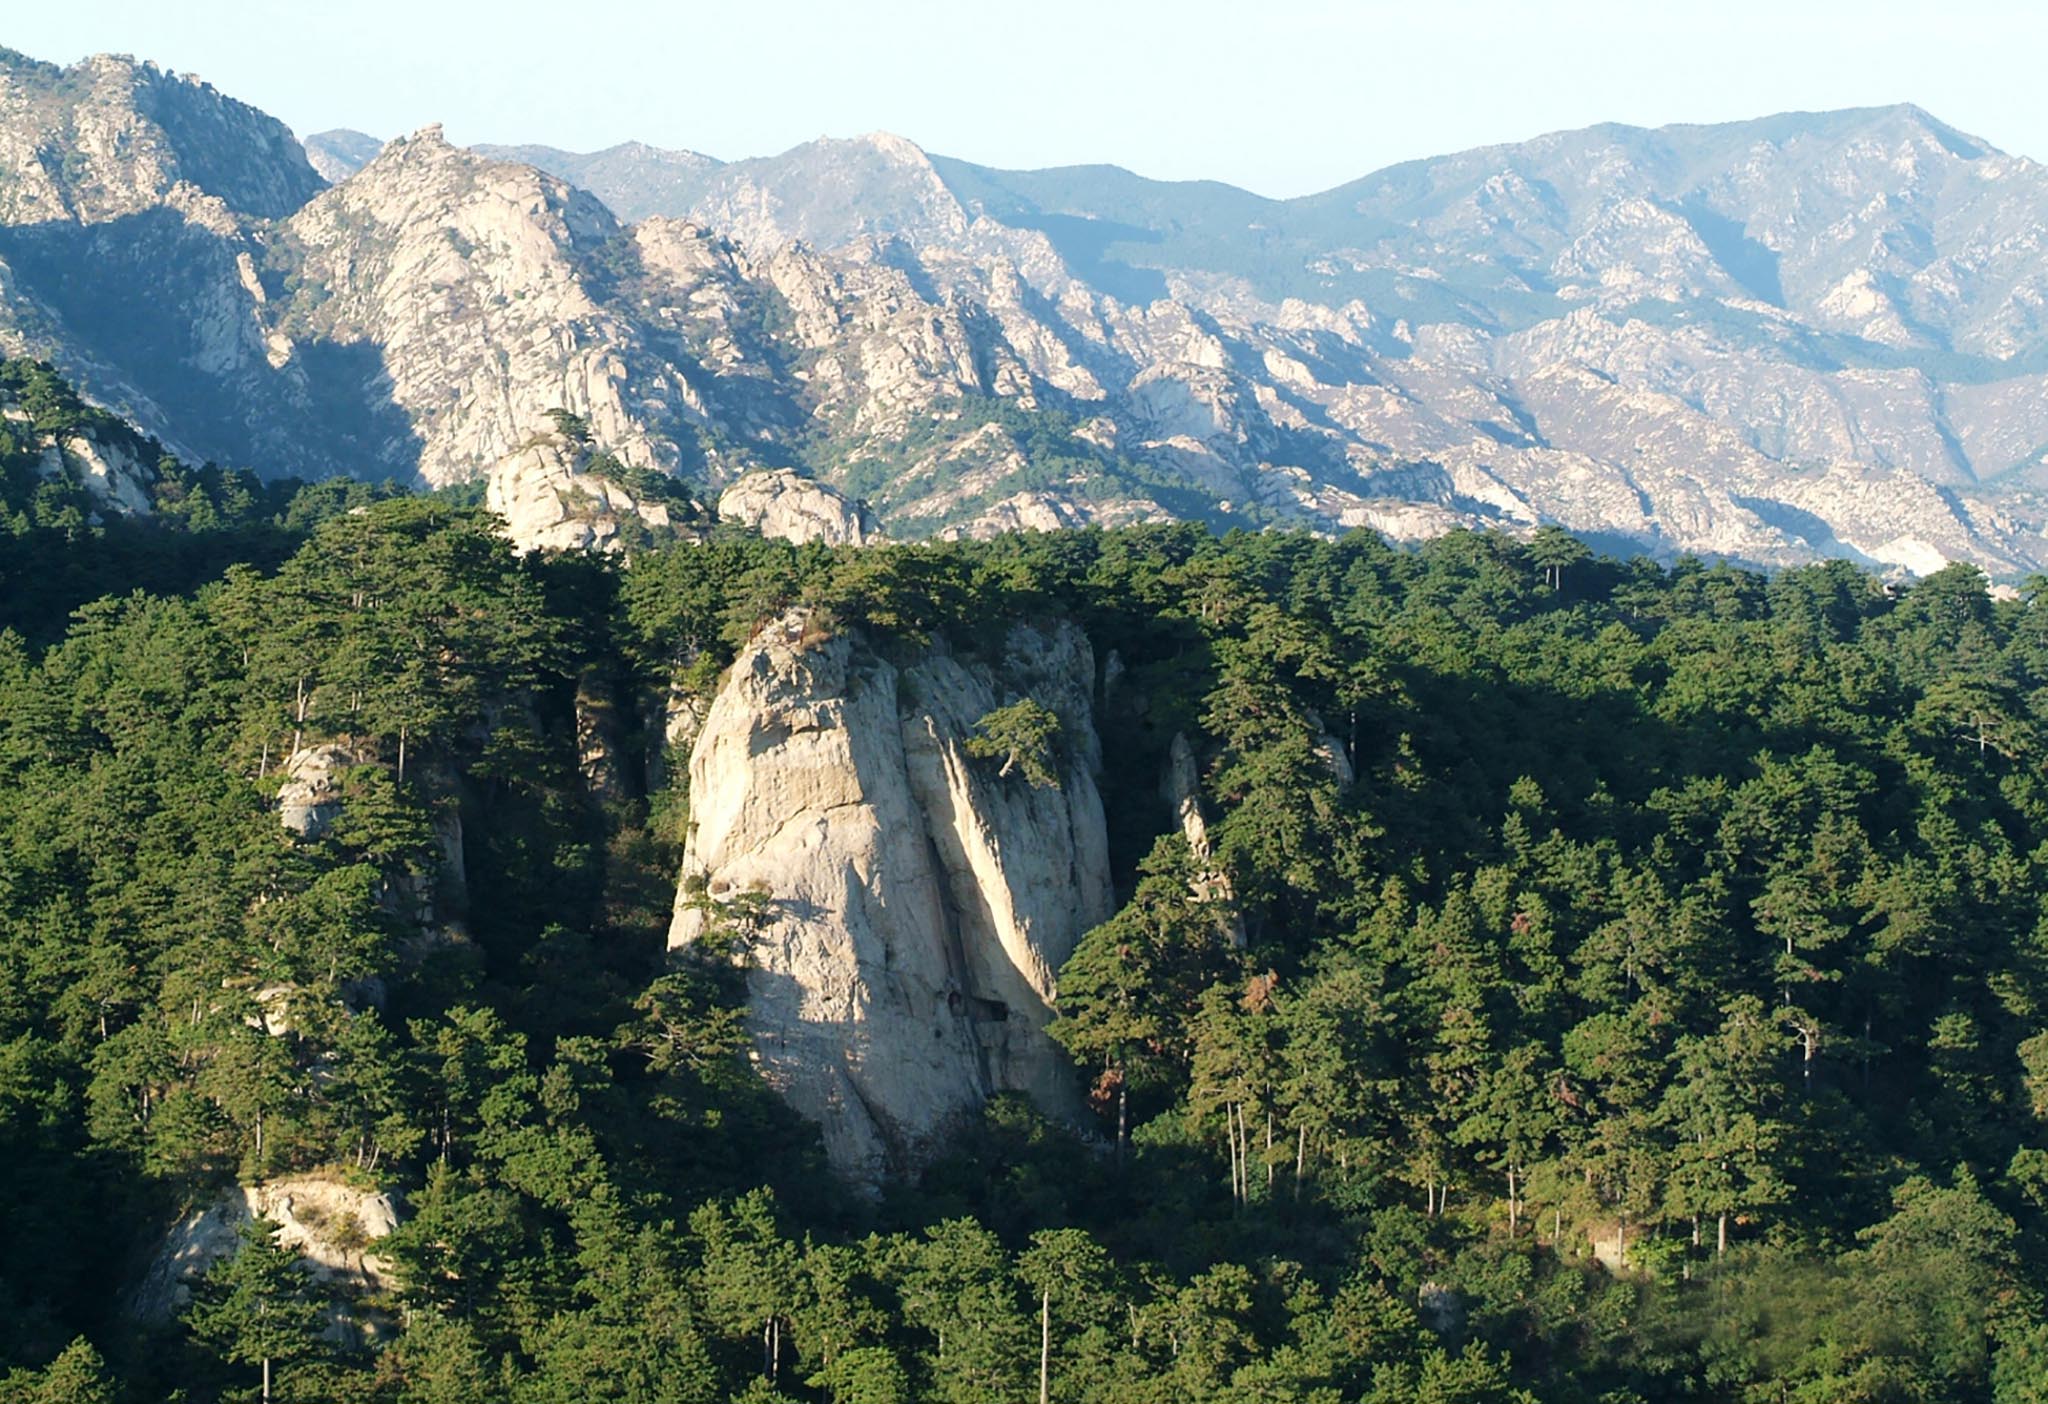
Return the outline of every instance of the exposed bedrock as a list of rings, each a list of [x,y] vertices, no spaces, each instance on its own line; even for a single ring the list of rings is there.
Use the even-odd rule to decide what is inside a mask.
[[[696,893],[719,903],[756,890],[768,908],[751,950],[749,1023],[762,1074],[798,1111],[821,1122],[831,1160],[854,1180],[871,1184],[920,1158],[948,1125],[998,1090],[1024,1090],[1054,1115],[1077,1109],[1065,1057],[1046,1035],[1057,971],[1084,932],[1110,915],[1112,899],[1092,711],[1094,660],[1086,637],[1072,625],[1014,627],[999,660],[965,661],[939,641],[898,666],[851,634],[817,640],[799,614],[770,625],[738,657],[703,721],[690,761],[691,821],[670,945],[694,942],[712,919]],[[1054,711],[1062,723],[1051,761],[1057,785],[1038,785],[966,750],[980,718],[1025,696]]]

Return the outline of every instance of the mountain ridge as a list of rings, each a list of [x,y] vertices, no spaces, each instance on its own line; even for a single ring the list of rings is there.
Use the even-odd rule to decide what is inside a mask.
[[[1458,526],[1552,524],[1668,557],[1689,551],[1778,564],[1832,555],[1912,569],[1964,558],[2011,577],[2048,565],[2048,251],[2048,173],[1907,105],[1653,128],[1609,124],[1394,166],[1314,195],[1278,202],[1216,182],[1158,182],[1106,165],[1014,173],[937,155],[888,132],[806,142],[778,156],[729,162],[629,142],[582,156],[538,147],[456,149],[434,128],[388,146],[336,131],[300,143],[212,90],[143,65],[102,59],[6,77],[6,93],[66,91],[74,115],[51,127],[49,98],[0,109],[0,161],[27,172],[23,130],[77,135],[124,121],[146,136],[131,169],[102,154],[110,220],[50,221],[18,207],[0,227],[0,339],[44,355],[181,452],[299,474],[358,472],[443,483],[487,475],[560,408],[589,420],[603,448],[630,466],[681,475],[710,495],[757,469],[796,470],[871,501],[897,537],[1176,517],[1421,536]],[[205,136],[191,170],[237,169],[226,199],[178,176],[186,132]]]

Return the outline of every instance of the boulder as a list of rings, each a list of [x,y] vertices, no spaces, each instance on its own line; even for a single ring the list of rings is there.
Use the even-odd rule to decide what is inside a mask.
[[[343,811],[341,772],[361,763],[363,758],[344,745],[329,743],[305,747],[289,755],[281,767],[286,778],[278,793],[279,818],[284,827],[304,838],[319,838]]]

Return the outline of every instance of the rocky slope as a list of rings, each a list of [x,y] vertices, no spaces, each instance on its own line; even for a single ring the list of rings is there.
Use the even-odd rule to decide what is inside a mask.
[[[212,196],[233,210],[264,218],[289,214],[323,185],[288,128],[256,110],[225,97],[201,81],[119,56],[99,55],[64,70],[0,49],[0,221],[13,226],[51,222],[104,223],[158,209],[181,187]]]
[[[915,1161],[956,1118],[999,1089],[1023,1090],[1058,1115],[1074,1094],[1062,1057],[1044,1033],[1057,971],[1081,934],[1111,912],[1106,830],[1093,772],[1100,762],[1090,706],[1095,664],[1085,637],[1070,625],[1014,629],[1001,660],[973,664],[937,645],[900,665],[873,654],[857,636],[815,637],[800,613],[769,625],[737,659],[703,721],[690,760],[691,821],[670,945],[691,945],[746,893],[760,893],[765,913],[749,937],[748,1020],[761,1073],[801,1112],[821,1123],[834,1165],[860,1182]],[[1063,724],[1057,786],[1037,786],[968,755],[964,745],[985,713],[1027,694],[1055,711]]]
[[[1598,128],[1398,167],[1317,197],[1281,202],[1210,184],[1161,185],[1109,168],[1006,173],[933,156],[895,137],[812,143],[775,158],[713,166],[629,197],[724,230],[758,258],[800,242],[854,262],[881,260],[917,275],[917,284],[992,315],[1042,399],[1114,427],[1126,457],[1249,516],[1422,535],[1452,524],[1548,521],[1665,553],[1690,550],[1775,562],[1836,553],[1917,568],[1958,556],[2011,572],[2041,561],[2039,366],[2048,356],[2037,305],[2048,267],[2032,233],[2048,210],[2048,179],[2034,163],[2005,156],[1910,107],[1783,117],[1710,128]],[[1070,481],[1027,494],[1037,525],[1105,515]],[[876,491],[885,516],[957,517],[959,499],[897,507]],[[1185,511],[1154,483],[1120,496]]]
[[[629,466],[680,475],[711,496],[753,472],[793,470],[870,503],[889,534],[908,538],[1181,517],[1418,537],[1459,525],[1558,523],[1612,545],[1781,563],[1835,555],[1918,570],[1963,557],[2010,577],[2048,564],[2048,249],[2048,173],[1906,107],[1790,116],[1716,127],[1588,129],[1396,167],[1316,197],[1276,202],[1212,183],[1157,184],[1108,167],[1009,173],[935,156],[891,135],[815,142],[778,157],[729,163],[632,145],[583,157],[542,147],[457,151],[432,128],[384,148],[344,132],[313,143],[331,190],[283,128],[194,81],[110,57],[63,69],[0,58],[0,346],[50,355],[97,396],[188,455],[301,474],[380,473],[444,484],[484,475],[569,409]]]

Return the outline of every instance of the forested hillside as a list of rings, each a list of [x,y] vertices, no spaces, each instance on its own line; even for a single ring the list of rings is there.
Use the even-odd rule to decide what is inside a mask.
[[[1967,566],[1893,592],[1842,562],[1776,574],[1595,558],[1567,537],[1452,533],[1421,547],[1164,526],[829,551],[734,532],[619,558],[514,555],[477,508],[342,486],[302,492],[165,466],[157,521],[112,521],[0,444],[0,1302],[0,1401],[340,1401],[1337,1401],[1986,1400],[2048,1399],[2048,602],[1992,600]],[[817,1137],[752,1072],[740,1012],[751,924],[775,893],[700,894],[714,939],[664,952],[689,804],[680,756],[663,756],[662,698],[703,695],[755,629],[801,606],[808,636],[978,655],[1014,620],[1072,619],[1092,640],[1117,911],[1061,970],[1055,1023],[1094,1112],[1079,1126],[998,1097],[935,1160],[868,1199],[826,1170]],[[153,1316],[144,1291],[171,1224],[233,1188],[289,1182],[394,1196],[397,1228],[326,1225],[358,1272],[311,1276],[264,1226]],[[987,718],[986,764],[1020,786],[1056,780],[1042,707]],[[1178,735],[1196,756],[1209,852],[1193,849],[1158,793]],[[85,413],[44,384],[35,416]]]

